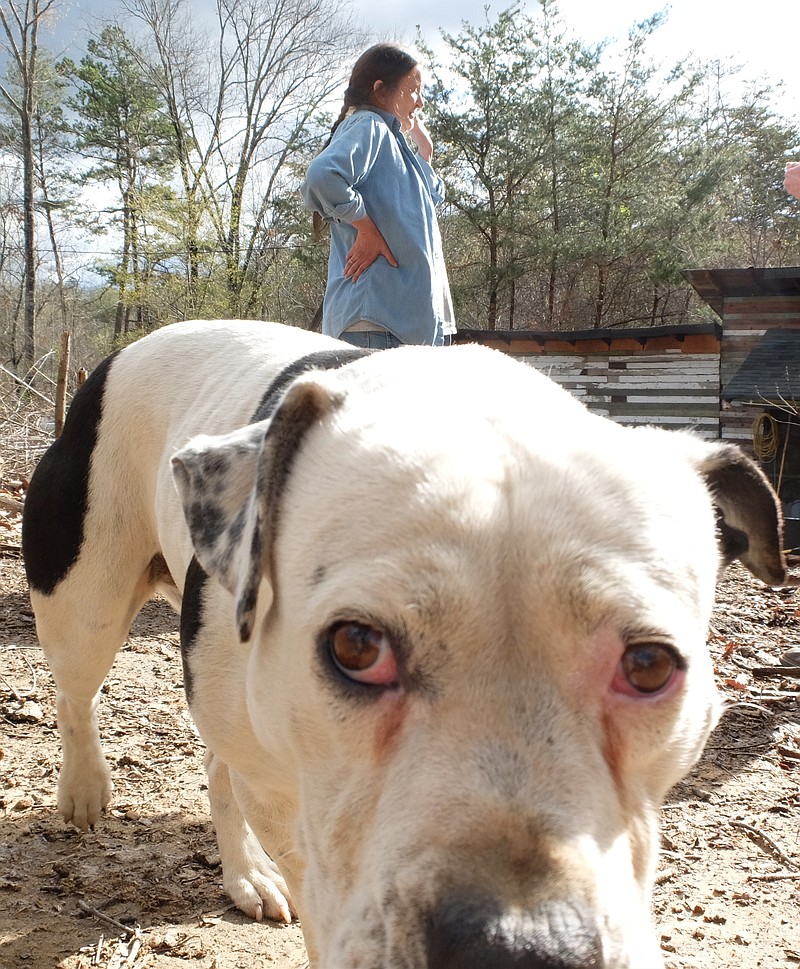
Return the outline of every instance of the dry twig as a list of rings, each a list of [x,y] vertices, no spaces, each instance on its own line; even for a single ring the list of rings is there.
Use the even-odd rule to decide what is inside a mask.
[[[752,675],[756,678],[784,677],[789,678],[800,678],[800,667],[795,667],[779,665],[774,666],[760,667],[752,669]]]
[[[119,921],[95,908],[91,907],[80,899],[78,899],[77,904],[82,911],[91,916],[103,921],[132,938],[136,937],[139,932],[139,928],[132,928]]]
[[[742,831],[759,847],[789,869],[796,870],[798,866],[778,845],[762,832],[755,828],[743,822],[735,821],[730,821],[729,825]]]

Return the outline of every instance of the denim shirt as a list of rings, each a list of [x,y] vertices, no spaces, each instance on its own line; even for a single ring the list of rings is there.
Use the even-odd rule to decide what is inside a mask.
[[[397,117],[375,108],[358,108],[338,126],[330,144],[311,163],[300,191],[307,209],[318,212],[330,226],[331,233],[328,277],[323,310],[323,332],[336,337],[356,321],[369,321],[385,328],[405,344],[441,344],[442,334],[455,332],[450,294],[435,207],[444,198],[443,184],[429,164],[409,148]],[[379,229],[399,265],[395,269],[382,255],[354,282],[344,276],[344,263],[358,233],[351,224],[368,214]]]

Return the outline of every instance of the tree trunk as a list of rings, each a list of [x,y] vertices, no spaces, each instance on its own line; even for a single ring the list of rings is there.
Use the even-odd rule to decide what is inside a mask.
[[[33,365],[35,355],[36,337],[36,273],[37,269],[36,252],[35,197],[35,163],[32,133],[31,117],[26,107],[22,117],[23,182],[24,258],[25,275],[24,286],[24,320],[21,361],[26,370]],[[30,100],[32,103],[32,88]]]
[[[41,135],[38,139],[39,150],[38,167],[38,173],[43,199],[43,204],[54,262],[56,271],[62,330],[66,332],[70,329],[63,264],[57,240],[52,212],[51,201],[49,195],[49,182],[46,174],[45,163],[41,148],[42,140]]]
[[[489,234],[489,286],[487,316],[487,326],[489,330],[495,330],[497,326],[498,308],[498,293],[499,289],[498,280],[499,276],[498,265],[498,232],[496,221],[493,220]]]
[[[33,365],[36,346],[36,282],[37,266],[35,210],[35,186],[36,164],[33,133],[35,113],[35,88],[38,77],[38,26],[56,0],[28,0],[24,3],[7,0],[0,9],[0,20],[6,39],[5,47],[14,62],[6,67],[9,73],[17,72],[20,91],[18,98],[9,86],[0,83],[0,94],[20,120],[20,144],[23,172],[23,229],[24,261],[24,321],[20,362],[27,368]]]
[[[67,386],[71,351],[71,340],[70,333],[65,331],[62,335],[61,342],[61,351],[59,362],[55,404],[55,437],[60,437],[63,430],[66,407]]]

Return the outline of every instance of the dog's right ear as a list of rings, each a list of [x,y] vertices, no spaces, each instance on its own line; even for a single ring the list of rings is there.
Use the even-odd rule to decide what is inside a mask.
[[[709,488],[717,513],[720,551],[723,567],[737,559],[758,578],[773,587],[793,583],[789,576],[783,548],[783,518],[779,500],[763,471],[735,445],[728,443],[709,444],[700,465],[700,470]]]
[[[236,619],[241,640],[246,642],[252,634],[259,591],[264,581],[272,597],[273,546],[280,514],[281,499],[295,459],[309,430],[341,402],[341,396],[317,381],[312,373],[297,379],[288,389],[271,418],[218,437],[200,436],[193,439],[172,457],[173,474],[197,559],[206,572],[217,579],[235,598]]]

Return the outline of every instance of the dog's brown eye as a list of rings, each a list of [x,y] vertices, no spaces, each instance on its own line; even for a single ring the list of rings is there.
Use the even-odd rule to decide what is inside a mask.
[[[360,672],[374,665],[380,654],[380,648],[382,635],[376,630],[369,627],[354,623],[346,623],[334,629],[332,633],[332,653],[337,664],[344,670],[351,672]]]
[[[391,645],[385,633],[381,630],[364,624],[353,622],[343,622],[330,627],[328,640],[330,655],[340,671],[350,679],[363,683],[386,686],[396,685],[397,667]]]
[[[645,643],[628,646],[621,660],[621,672],[627,684],[640,694],[652,694],[664,689],[669,683],[678,667],[678,660],[674,650],[665,645],[657,643]]]

